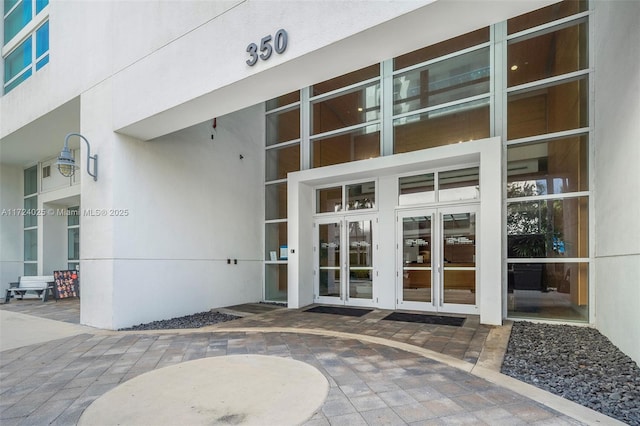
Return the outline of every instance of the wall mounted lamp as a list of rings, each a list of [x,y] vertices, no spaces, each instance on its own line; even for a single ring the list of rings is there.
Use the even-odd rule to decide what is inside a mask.
[[[64,177],[70,177],[75,174],[75,169],[80,167],[76,165],[75,160],[72,156],[68,146],[68,141],[71,136],[79,136],[87,145],[87,173],[93,177],[94,181],[97,181],[98,158],[97,155],[91,156],[90,153],[90,145],[87,139],[79,133],[70,133],[65,136],[64,146],[56,163],[59,171]],[[93,160],[93,174],[91,171],[91,160]]]

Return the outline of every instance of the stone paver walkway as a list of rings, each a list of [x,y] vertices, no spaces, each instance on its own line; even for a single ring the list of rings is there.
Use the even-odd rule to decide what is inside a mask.
[[[330,391],[322,407],[307,421],[306,425],[420,425],[465,424],[484,425],[545,424],[562,425],[583,423],[548,406],[454,366],[458,364],[473,365],[477,359],[491,327],[479,325],[476,318],[470,317],[463,327],[425,325],[381,320],[388,312],[377,310],[358,318],[281,309],[196,330],[145,332],[114,332],[100,331],[0,352],[0,425],[74,425],[92,402],[121,383],[147,372],[190,360],[235,354],[257,354],[291,358],[302,361],[318,369],[330,382]],[[47,317],[55,302],[40,304],[41,309],[33,302],[13,302],[0,308]],[[452,362],[440,362],[427,354],[437,351]],[[73,310],[70,304],[66,309],[68,317]]]

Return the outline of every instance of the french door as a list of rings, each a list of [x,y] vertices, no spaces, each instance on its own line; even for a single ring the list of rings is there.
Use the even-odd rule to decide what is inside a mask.
[[[362,306],[370,306],[374,305],[375,288],[377,240],[377,220],[375,215],[355,215],[351,216],[335,216],[319,219],[314,224],[314,302],[319,303],[338,304]]]
[[[478,210],[477,205],[465,205],[461,206],[399,211],[397,215],[397,307],[403,309],[472,314],[478,313],[478,284],[476,242],[477,242]]]

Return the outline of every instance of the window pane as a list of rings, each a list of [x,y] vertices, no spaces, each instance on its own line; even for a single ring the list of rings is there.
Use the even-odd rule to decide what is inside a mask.
[[[268,146],[279,143],[294,140],[300,138],[300,111],[298,107],[266,115],[266,145]]]
[[[375,207],[375,181],[370,182],[346,185],[347,199],[347,210],[371,209]]]
[[[586,22],[535,37],[509,43],[507,65],[508,87],[522,84],[537,80],[560,75],[588,68],[587,42],[588,34]]]
[[[440,202],[445,201],[453,201],[469,199],[475,199],[479,198],[479,167],[441,172],[439,174],[439,189],[438,194]]]
[[[365,87],[356,88],[325,100],[312,103],[312,134],[317,134],[380,119],[380,84],[376,83]]]
[[[266,152],[266,180],[268,181],[286,178],[288,172],[296,171],[300,170],[300,144],[296,144],[280,148],[268,149]]]
[[[280,183],[278,184],[270,184],[266,186],[265,203],[265,220],[285,219],[287,216],[287,183]]]
[[[315,85],[311,86],[311,96],[315,96],[345,87],[363,81],[376,77],[379,77],[380,73],[380,64],[375,64],[368,67],[355,71]]]
[[[49,23],[47,20],[36,32],[36,58],[38,58],[45,53],[49,51]]]
[[[434,202],[435,200],[435,187],[434,174],[432,173],[399,178],[399,205],[407,205]]]
[[[37,193],[37,165],[32,167],[24,170],[24,196],[29,195]]]
[[[325,188],[317,190],[316,195],[316,213],[337,212],[343,210],[342,201],[342,187]]]
[[[5,83],[9,81],[25,69],[31,65],[32,53],[32,39],[30,36],[10,54],[6,57],[5,62],[4,81]]]
[[[49,0],[36,0],[36,14],[40,12],[45,7],[49,4]]]
[[[489,137],[490,127],[490,115],[489,100],[485,99],[458,105],[394,120],[394,153],[407,152]]]
[[[37,253],[38,249],[37,242],[37,229],[32,229],[28,230],[24,230],[24,261],[37,261]]]
[[[312,141],[313,163],[313,167],[319,167],[377,157],[380,155],[380,125],[372,125],[351,132],[319,139]]]
[[[583,136],[523,145],[513,145],[508,147],[507,156],[508,160],[507,173],[507,198],[542,195],[557,194],[588,190],[588,136]]]
[[[6,94],[8,93],[27,79],[32,75],[32,72],[30,68],[29,70],[20,75],[20,77],[19,77],[14,80],[10,84],[6,85],[4,89],[4,93]]]
[[[35,214],[38,207],[38,199],[37,195],[32,197],[26,198],[24,200],[24,207],[26,211],[24,218],[24,226],[25,228],[37,226],[37,215]]]
[[[4,14],[2,15],[6,15],[6,14],[14,5],[20,1],[21,0],[4,0]]]
[[[508,140],[516,139],[531,136],[585,127],[588,125],[588,84],[587,77],[574,81],[512,94],[508,95]]]
[[[23,0],[4,20],[4,44],[6,44],[23,28],[32,20],[32,0]],[[5,13],[6,13],[8,5],[5,4]]]
[[[67,211],[67,222],[68,226],[72,226],[79,225],[79,207],[75,206],[77,207],[70,207]]]
[[[562,257],[569,258],[588,257],[588,202],[587,197],[578,197],[574,198],[543,200],[507,203],[508,258],[553,258]]]
[[[489,92],[490,86],[489,47],[458,56],[398,75],[394,79],[394,114],[404,113]]]
[[[266,102],[266,110],[268,111],[274,109],[296,102],[300,101],[300,91],[296,91],[289,93],[270,100]]]
[[[287,264],[265,264],[265,299],[271,301],[286,302],[287,300]]]
[[[281,257],[280,248],[287,245],[288,238],[287,222],[281,222],[279,223],[269,223],[265,225],[265,259],[270,261],[275,260],[283,260]]]
[[[474,46],[489,41],[489,26],[475,31],[414,51],[398,57],[394,59],[394,70],[398,70],[448,54]]]
[[[508,316],[518,317],[588,321],[588,263],[508,263]]]
[[[24,266],[24,275],[27,276],[36,276],[37,274],[37,263],[25,263]]]
[[[68,260],[79,260],[79,238],[80,228],[69,228],[68,231]]]
[[[566,0],[547,7],[507,20],[507,28],[508,34],[512,34],[569,16],[588,10],[588,4],[587,0]]]
[[[48,54],[46,55],[36,63],[36,70],[38,70],[40,69],[49,62],[49,56]]]

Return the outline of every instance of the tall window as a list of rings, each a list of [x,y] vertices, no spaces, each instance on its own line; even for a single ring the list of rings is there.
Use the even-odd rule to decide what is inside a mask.
[[[79,270],[79,237],[80,239],[79,206],[71,207],[67,210],[67,230],[68,238],[67,242],[68,250],[68,269],[73,270]]]
[[[588,284],[589,250],[588,236],[589,206],[589,107],[588,13],[586,0],[559,3],[507,21],[506,91],[507,95],[507,222],[509,315],[553,319],[588,320]]]
[[[507,238],[508,311],[510,316],[587,321],[588,317],[589,223],[590,190],[589,185],[589,97],[590,73],[588,51],[589,13],[587,0],[567,0],[500,23],[458,36],[311,86],[267,103],[266,179],[267,259],[276,247],[286,241],[286,173],[293,170],[314,168],[425,149],[500,135],[507,153],[503,163],[507,176],[505,209],[508,217],[504,225]],[[456,187],[434,193],[432,175],[409,176],[401,185],[400,205],[470,194]],[[328,211],[337,208],[336,194],[330,188],[322,192]],[[267,267],[280,262],[279,253]],[[505,64],[498,70],[495,64]],[[277,276],[267,274],[267,280]]]
[[[23,231],[24,253],[24,276],[30,276],[37,275],[38,247],[38,218],[37,214],[38,204],[38,166],[34,166],[24,171],[24,226]]]
[[[287,184],[287,173],[300,170],[300,92],[296,91],[271,100],[266,103],[265,197],[265,291],[264,298],[270,301],[283,302],[287,300]]]
[[[49,62],[49,37],[48,0],[4,0],[4,39],[3,46],[4,78],[3,83],[4,93],[7,93],[24,81]]]

